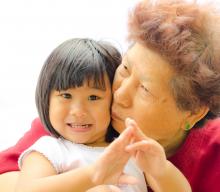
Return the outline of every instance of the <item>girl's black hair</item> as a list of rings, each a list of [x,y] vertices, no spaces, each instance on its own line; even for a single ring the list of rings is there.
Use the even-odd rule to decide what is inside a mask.
[[[49,100],[51,91],[55,90],[59,91],[82,86],[86,82],[94,81],[94,86],[100,88],[105,89],[104,75],[107,74],[108,77],[111,84],[112,85],[113,80],[116,69],[121,62],[121,56],[119,52],[115,47],[108,43],[103,41],[96,41],[91,39],[83,38],[75,38],[66,41],[53,50],[45,62],[41,70],[37,84],[35,96],[37,109],[41,120],[47,130],[54,136],[59,137],[59,133],[55,130],[51,124],[49,117]],[[110,124],[107,132],[111,132],[112,128]],[[107,135],[106,141],[111,141],[109,140]]]

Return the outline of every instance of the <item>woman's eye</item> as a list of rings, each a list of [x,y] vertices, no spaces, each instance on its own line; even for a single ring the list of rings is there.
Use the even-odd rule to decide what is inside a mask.
[[[62,93],[59,95],[66,99],[70,99],[72,97],[71,94],[67,93]]]
[[[123,64],[123,66],[124,70],[128,71],[128,67],[127,66]]]
[[[126,76],[129,75],[128,67],[124,64],[121,64],[121,68],[120,72],[122,76]]]
[[[145,92],[149,92],[149,91],[144,85],[140,85],[141,89],[145,91]]]
[[[95,95],[90,95],[88,99],[89,100],[96,100],[100,99],[100,97]]]

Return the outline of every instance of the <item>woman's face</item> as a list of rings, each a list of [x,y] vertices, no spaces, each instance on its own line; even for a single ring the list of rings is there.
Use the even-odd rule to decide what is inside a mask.
[[[177,107],[176,103],[172,94],[169,82],[174,74],[167,61],[155,52],[148,48],[140,44],[136,43],[133,47],[132,46],[124,56],[122,63],[118,68],[115,77],[113,87],[114,98],[112,108],[112,125],[118,132],[122,132],[126,128],[124,123],[126,116],[134,119],[145,134],[161,143],[165,148],[174,145],[180,141],[185,133],[184,129],[186,112],[180,111]]]

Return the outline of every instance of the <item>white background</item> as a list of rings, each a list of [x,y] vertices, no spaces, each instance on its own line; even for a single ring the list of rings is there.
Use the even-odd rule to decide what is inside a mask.
[[[35,104],[35,87],[40,70],[46,58],[55,47],[66,39],[74,37],[89,37],[97,39],[103,39],[111,41],[122,51],[125,51],[127,46],[126,41],[126,24],[128,12],[138,0],[0,0],[0,151],[12,145],[30,128],[31,122],[37,115]],[[215,1],[219,4],[219,0]]]
[[[126,49],[126,23],[128,10],[139,0],[4,0],[0,0],[0,151],[14,144],[31,126],[31,122],[37,115],[35,103],[35,90],[36,84],[40,70],[46,58],[55,47],[66,39],[76,37],[91,37],[91,38],[108,40],[112,42],[122,51]]]

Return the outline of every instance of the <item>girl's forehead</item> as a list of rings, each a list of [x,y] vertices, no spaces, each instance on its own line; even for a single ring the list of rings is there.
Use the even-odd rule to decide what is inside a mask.
[[[92,79],[88,80],[85,80],[84,85],[94,89],[105,90],[106,88],[106,83],[104,79],[102,80],[101,78],[99,83],[97,83],[94,79],[90,80]]]
[[[104,77],[98,76],[95,77],[95,76],[88,78],[88,77],[84,79],[83,83],[80,85],[76,85],[75,83],[71,86],[68,88],[83,87],[88,87],[94,89],[102,90],[105,91],[106,89],[106,87],[109,87],[107,86],[111,84],[109,83],[107,75],[102,76]]]

